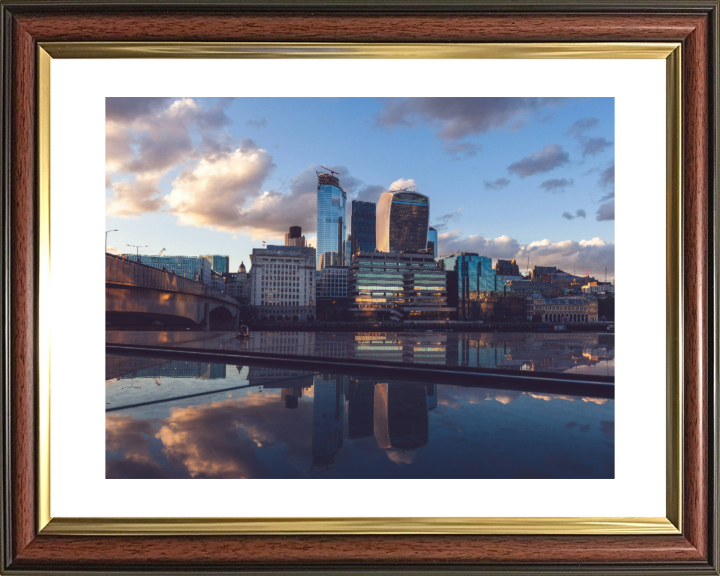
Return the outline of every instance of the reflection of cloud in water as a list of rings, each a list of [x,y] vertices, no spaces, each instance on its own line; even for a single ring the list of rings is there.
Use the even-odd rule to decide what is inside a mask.
[[[545,401],[558,400],[573,401],[577,398],[569,396],[552,394],[545,394],[529,393],[524,393],[533,398],[538,399]]]
[[[609,400],[607,399],[591,398],[587,397],[583,397],[582,399],[584,403],[585,402],[596,403],[594,404],[602,405],[604,404]]]
[[[311,431],[304,425],[298,410],[287,410],[279,398],[279,390],[272,394],[251,393],[241,398],[223,400],[203,405],[172,409],[169,417],[158,421],[136,421],[128,415],[108,415],[106,436],[107,452],[124,452],[125,461],[108,461],[108,477],[160,477],[160,467],[153,476],[149,472],[136,476],[137,464],[149,464],[158,458],[150,456],[150,448],[154,437],[162,443],[162,452],[175,469],[162,475],[199,478],[247,478],[267,476],[266,464],[259,458],[257,450],[261,445],[265,450],[282,444],[289,453],[302,453],[310,444]],[[287,465],[292,466],[292,461],[285,459]],[[305,462],[298,462],[299,467]]]
[[[150,444],[156,431],[152,422],[143,420],[136,420],[130,416],[119,414],[106,415],[106,450],[108,454],[113,453],[122,454],[124,460],[106,459],[106,478],[131,478],[140,479],[177,477],[158,463],[150,451]]]
[[[401,451],[387,450],[386,453],[389,459],[397,464],[411,464],[413,461],[415,456],[415,452],[407,452]]]

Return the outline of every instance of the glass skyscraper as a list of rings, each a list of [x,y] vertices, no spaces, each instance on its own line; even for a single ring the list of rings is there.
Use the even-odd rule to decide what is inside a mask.
[[[344,265],[346,266],[350,266],[351,262],[351,257],[353,253],[351,247],[351,234],[348,234],[347,237],[345,244],[345,261]]]
[[[351,255],[361,251],[374,252],[376,248],[376,203],[353,200],[351,206]],[[349,261],[346,265],[350,265]]]
[[[383,252],[415,252],[426,249],[428,237],[429,213],[429,197],[415,192],[400,191],[396,192],[387,192],[382,195],[377,207],[376,228],[376,248]]]
[[[330,174],[324,173],[317,173],[318,177],[317,202],[317,231],[316,262],[317,270],[321,269],[321,255],[328,253],[335,253],[338,262],[344,262],[344,247],[346,235],[346,194],[340,186],[338,178]]]
[[[480,306],[479,299],[482,292],[502,291],[505,283],[496,273],[492,265],[492,259],[473,253],[456,252],[450,255],[439,257],[438,261],[447,274],[447,297],[448,305],[457,308],[458,318],[480,318]]]
[[[428,243],[427,245],[428,249],[432,249],[434,258],[438,258],[438,233],[436,229],[432,227],[429,227],[428,232]]]

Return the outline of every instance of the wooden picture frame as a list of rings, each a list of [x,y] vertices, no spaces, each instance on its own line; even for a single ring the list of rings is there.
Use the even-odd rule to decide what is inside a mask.
[[[3,381],[2,478],[3,482],[2,573],[189,571],[240,572],[320,571],[553,572],[636,572],[717,574],[720,565],[718,536],[717,283],[717,156],[718,2],[574,2],[537,5],[529,3],[352,3],[152,2],[122,1],[111,3],[72,1],[23,2],[10,0],[2,3],[2,178]],[[160,43],[398,43],[398,30],[402,30],[402,43],[679,43],[681,48],[680,117],[681,170],[667,173],[681,189],[680,206],[670,206],[670,218],[677,217],[679,239],[670,239],[668,259],[678,261],[682,274],[673,290],[680,296],[678,357],[670,360],[678,371],[682,428],[678,447],[679,532],[652,534],[520,534],[509,528],[493,534],[408,534],[396,529],[391,535],[296,532],[286,535],[256,533],[252,535],[169,533],[161,528],[154,534],[137,535],[78,529],[69,533],[46,529],[42,511],[48,488],[41,472],[41,444],[48,442],[42,425],[43,330],[38,317],[47,213],[42,209],[46,127],[40,120],[45,103],[38,88],[43,72],[43,44],[60,43],[71,52],[73,43],[155,42]]]

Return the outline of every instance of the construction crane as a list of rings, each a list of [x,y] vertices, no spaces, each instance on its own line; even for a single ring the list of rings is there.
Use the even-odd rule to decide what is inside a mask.
[[[164,252],[165,254],[166,248],[163,248],[158,255],[159,256],[163,256]]]
[[[336,176],[334,175],[339,175],[339,172],[336,172],[324,166],[320,166],[321,169],[322,167],[325,171],[326,170],[332,174],[330,175]]]

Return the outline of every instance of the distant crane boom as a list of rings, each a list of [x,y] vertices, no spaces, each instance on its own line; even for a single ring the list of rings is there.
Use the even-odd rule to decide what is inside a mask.
[[[326,170],[332,174],[330,175],[336,176],[334,175],[339,175],[339,172],[336,172],[324,166],[319,166],[322,168],[325,170]]]

